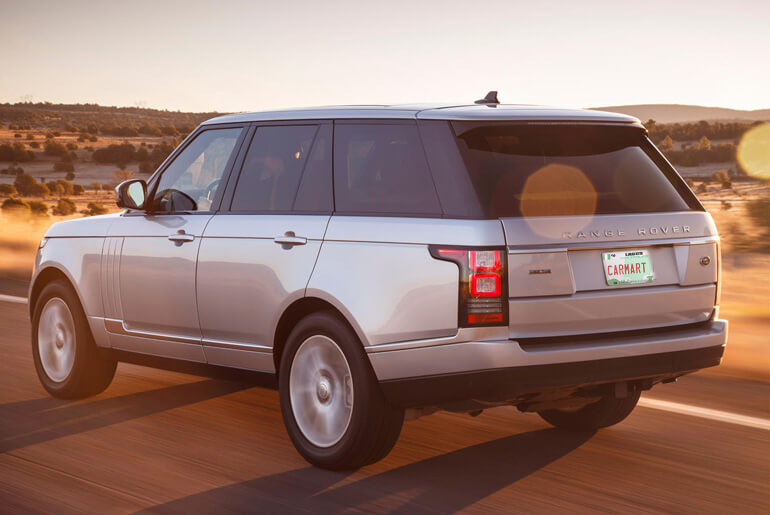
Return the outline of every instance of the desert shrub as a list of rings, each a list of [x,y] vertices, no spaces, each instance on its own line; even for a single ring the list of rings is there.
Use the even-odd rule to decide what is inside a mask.
[[[88,202],[87,209],[82,212],[90,216],[105,214],[107,213],[107,209],[100,203],[96,202]]]
[[[75,213],[77,210],[76,204],[68,198],[60,198],[57,203],[53,210],[53,214],[61,216],[67,216]]]
[[[78,149],[78,145],[72,142],[70,142],[66,144],[66,148],[69,150],[76,150]]]
[[[54,163],[54,171],[59,172],[74,172],[74,164],[70,161],[66,161],[62,160]]]
[[[22,168],[15,163],[8,167],[7,172],[10,175],[18,175],[24,172],[23,168]]]
[[[146,146],[141,146],[140,148],[136,150],[134,157],[134,159],[141,162],[141,161],[145,161],[150,159],[150,154],[147,149]]]
[[[33,134],[31,133],[27,133],[26,138],[26,140],[34,140],[35,138]]]
[[[25,162],[32,161],[35,157],[34,152],[26,150],[25,146],[22,142],[17,142],[12,145],[8,144],[0,145],[0,161]]]
[[[38,149],[40,148],[40,144],[36,141],[32,141],[34,142],[29,143],[30,147],[34,149]]]
[[[92,157],[93,160],[100,163],[111,163],[116,164],[121,167],[123,167],[128,163],[135,159],[135,150],[134,146],[128,143],[123,143],[121,144],[112,144],[104,148],[98,149],[93,152]]]
[[[159,137],[163,135],[162,131],[159,127],[152,125],[146,124],[139,127],[138,132],[140,134],[151,136]]]
[[[47,185],[51,191],[58,195],[72,195],[74,191],[74,185],[70,182],[64,179],[59,179],[52,181],[50,181]]]
[[[69,172],[65,175],[65,179],[68,181],[71,181],[75,179],[75,175],[74,172]]]
[[[701,182],[698,186],[696,190],[697,193],[706,193],[707,191],[707,186],[706,182]]]
[[[91,136],[89,133],[81,133],[78,138],[77,141],[80,142],[84,142],[88,140]]]
[[[47,131],[45,135],[46,139],[52,139],[54,138],[54,134],[53,133],[49,131],[48,133]]]
[[[85,189],[83,185],[79,184],[73,184],[73,195],[79,196],[85,193]]]
[[[52,156],[62,156],[68,153],[66,146],[62,144],[52,140],[48,140],[45,145],[44,150],[44,154]]]
[[[58,137],[62,135],[61,134],[59,131],[53,131],[52,133],[54,137]]]
[[[0,207],[4,215],[19,217],[28,216],[30,212],[30,207],[28,203],[21,199],[10,197],[5,199]]]
[[[99,139],[95,136],[91,136],[90,138],[89,136],[89,141],[92,142],[97,142],[98,140]]]
[[[64,128],[65,131],[72,132],[78,132],[78,128],[73,125],[69,123],[65,123],[63,128]]]
[[[10,184],[0,184],[0,195],[13,196],[17,194],[17,191],[14,185]]]
[[[15,133],[14,136],[14,138],[22,138],[22,134],[18,133]]]
[[[722,189],[728,189],[732,188],[732,183],[730,177],[725,170],[719,170],[711,176],[711,180],[721,185]]]
[[[91,189],[94,191],[99,191],[103,188],[102,187],[101,183],[96,182],[92,182],[94,183],[89,184],[89,189]]]
[[[23,172],[17,174],[14,185],[20,195],[24,196],[39,197],[44,197],[49,195],[50,191],[45,184],[38,183],[36,179],[32,176]]]
[[[721,202],[721,206],[722,210],[728,211],[729,210],[732,208],[732,203],[726,200],[722,200]]]
[[[48,206],[45,202],[37,200],[32,200],[28,202],[30,209],[31,214],[34,216],[48,216],[48,210],[49,210]]]

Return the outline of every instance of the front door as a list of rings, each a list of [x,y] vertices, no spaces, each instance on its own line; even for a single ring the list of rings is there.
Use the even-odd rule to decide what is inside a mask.
[[[112,226],[103,259],[103,275],[112,285],[113,306],[107,324],[113,347],[134,351],[204,362],[197,312],[195,274],[197,257],[202,235],[222,194],[220,186],[233,159],[243,127],[203,130],[193,138],[165,169],[156,181],[150,184],[147,205],[151,207],[149,212],[127,212]]]

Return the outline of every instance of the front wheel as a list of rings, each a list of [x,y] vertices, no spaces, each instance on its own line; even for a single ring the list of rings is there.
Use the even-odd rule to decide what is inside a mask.
[[[577,410],[564,410],[554,409],[538,411],[539,415],[546,421],[558,428],[573,431],[591,431],[617,424],[626,418],[636,406],[642,392],[629,392],[625,398],[617,398],[613,395],[606,396],[596,402],[587,405]]]
[[[87,397],[102,392],[112,381],[116,368],[116,361],[102,354],[93,340],[83,308],[71,287],[63,281],[53,281],[43,288],[34,307],[32,323],[32,344],[33,358],[37,374],[44,388],[54,397],[71,399]]]
[[[334,312],[318,312],[308,316],[298,323],[289,337],[281,359],[279,374],[279,385],[282,413],[290,438],[301,455],[312,464],[322,468],[335,470],[354,469],[380,460],[390,451],[398,438],[403,423],[404,411],[387,403],[382,394],[365,352],[354,332]]]

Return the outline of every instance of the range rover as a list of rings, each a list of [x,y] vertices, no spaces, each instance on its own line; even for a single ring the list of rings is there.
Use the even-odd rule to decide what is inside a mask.
[[[494,93],[471,105],[382,105],[300,109],[221,116],[205,122],[192,132],[148,180],[128,180],[115,188],[120,213],[65,221],[52,226],[40,244],[29,296],[34,362],[42,385],[53,397],[80,398],[100,393],[111,383],[119,360],[217,375],[224,372],[263,379],[278,388],[286,430],[300,454],[314,465],[331,469],[353,469],[382,459],[395,444],[404,421],[442,409],[476,415],[486,408],[508,404],[566,430],[591,431],[618,423],[631,413],[642,391],[700,369],[720,364],[727,336],[727,322],[719,318],[720,247],[714,222],[677,172],[651,142],[638,119],[615,113],[500,104]]]

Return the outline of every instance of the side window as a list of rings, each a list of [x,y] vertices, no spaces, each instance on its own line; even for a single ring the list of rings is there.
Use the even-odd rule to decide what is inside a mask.
[[[152,200],[154,210],[158,212],[201,211],[208,211],[219,188],[221,180],[243,128],[237,128],[204,130],[200,133],[174,160],[164,171],[160,178]]]
[[[297,125],[295,126],[264,126],[257,129],[245,158],[231,204],[231,211],[291,211],[302,174],[308,159],[308,155],[318,129],[317,125]]]
[[[441,210],[417,130],[416,124],[348,124],[342,123],[335,126],[334,157],[334,178],[336,211],[343,213],[371,213],[417,215],[441,215]]]
[[[321,126],[317,135],[307,162],[293,208],[296,212],[320,212],[331,213],[333,209],[332,170],[332,128],[330,124]]]

